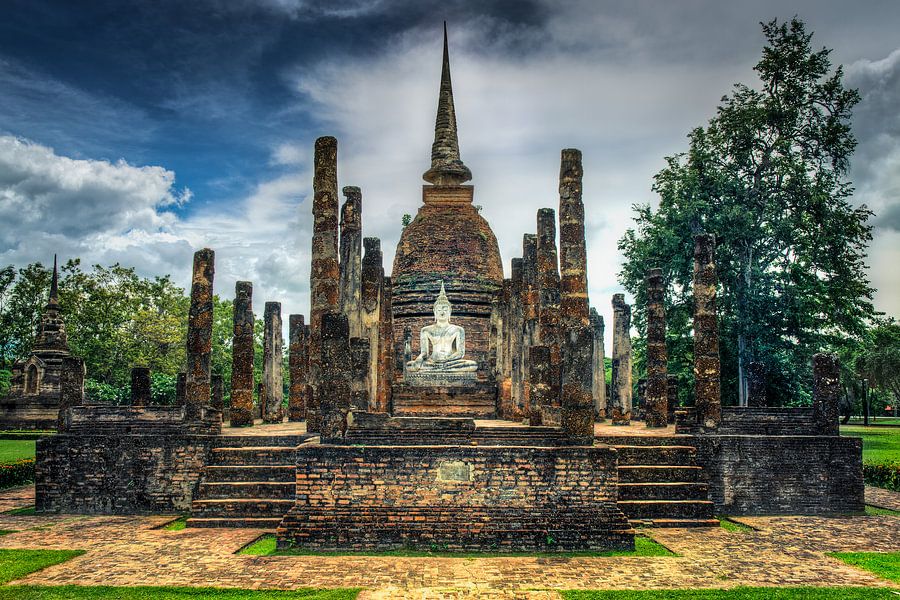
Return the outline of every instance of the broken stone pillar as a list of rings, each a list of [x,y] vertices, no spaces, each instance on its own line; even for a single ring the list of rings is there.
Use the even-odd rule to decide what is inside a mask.
[[[593,379],[593,332],[589,326],[565,328],[562,355],[561,426],[569,437],[581,444],[590,445],[593,439],[594,405],[592,393]]]
[[[230,423],[232,427],[253,425],[254,357],[255,353],[254,342],[254,316],[252,308],[252,283],[248,281],[237,281],[235,287],[235,297],[233,305],[233,324]]]
[[[530,425],[542,425],[541,407],[551,406],[552,394],[552,383],[551,356],[550,347],[538,345],[529,347],[529,385],[530,389],[529,396],[530,404],[528,417]]]
[[[176,406],[185,406],[186,386],[186,376],[187,376],[185,372],[178,372],[176,380]]]
[[[531,406],[529,376],[530,378],[529,355],[529,347],[539,343],[538,333],[539,293],[537,270],[537,234],[523,234],[522,276],[522,316],[520,366],[521,379],[519,387],[523,404],[526,409]]]
[[[694,364],[696,413],[699,425],[708,429],[717,429],[721,419],[719,337],[718,330],[716,300],[717,275],[714,258],[715,252],[715,237],[711,234],[700,234],[695,236],[693,288],[694,298]]]
[[[560,269],[560,321],[563,328],[589,326],[589,319],[585,230],[584,223],[585,212],[582,197],[582,180],[583,172],[581,151],[574,149],[564,149],[561,153],[561,162],[559,182],[559,220],[560,238],[559,247]]]
[[[303,315],[294,314],[289,316],[289,373],[290,379],[289,392],[288,421],[302,421],[306,416],[306,408],[308,396],[307,369],[308,361],[306,328]]]
[[[283,348],[281,306],[279,302],[266,302],[264,313],[263,370],[263,380],[266,391],[263,415],[263,420],[267,423],[280,423],[283,419]]]
[[[814,378],[813,399],[814,416],[819,426],[820,435],[839,436],[840,369],[839,363],[836,355],[825,353],[818,353],[813,356],[813,374]]]
[[[209,406],[211,395],[210,375],[212,344],[213,303],[214,251],[205,247],[194,254],[191,300],[188,322],[187,347],[187,369],[185,395],[185,419],[190,420],[200,420],[203,407]]]
[[[595,309],[590,308],[590,322],[593,334],[592,387],[596,418],[601,421],[605,419],[607,406],[605,371],[605,351],[604,344],[605,326],[603,318]]]
[[[351,337],[349,341],[350,345],[351,363],[351,406],[354,410],[363,411],[368,411],[369,406],[368,389],[368,377],[370,346],[369,338]]]
[[[523,258],[513,258],[511,262],[511,274],[507,298],[506,321],[504,329],[506,345],[506,355],[504,368],[508,373],[510,402],[517,412],[524,415],[527,411],[523,390],[523,385],[525,378],[522,371],[523,364],[526,362],[523,357],[523,330],[524,326],[523,303],[524,284],[523,273]]]
[[[85,362],[80,358],[67,355],[61,358],[61,365],[59,374],[60,380],[60,399],[57,423],[57,430],[61,433],[67,431],[71,425],[71,419],[70,408],[82,405],[84,401]]]
[[[220,412],[224,410],[224,379],[222,375],[218,374],[213,374],[211,377],[211,407]]]
[[[361,189],[353,186],[346,186],[342,190],[346,200],[341,209],[340,232],[340,301],[341,311],[348,316],[351,337],[364,337],[360,307],[361,283],[362,231],[361,213],[362,209]]]
[[[560,283],[557,258],[555,210],[544,208],[538,210],[537,225],[537,271],[539,291],[538,330],[538,338],[541,344],[549,347],[551,352],[552,388],[552,406],[559,406],[560,382],[561,371],[560,342]]]
[[[666,319],[664,301],[664,283],[661,269],[651,269],[646,279],[648,299],[647,312],[647,358],[647,377],[644,416],[646,426],[652,428],[665,427],[668,422],[668,386],[666,332]]]
[[[321,425],[321,413],[317,403],[322,396],[315,390],[321,382],[321,338],[322,316],[326,313],[340,311],[339,292],[340,272],[338,254],[338,211],[339,205],[337,175],[337,139],[327,136],[316,139],[315,146],[313,192],[313,228],[310,283],[311,308],[310,313],[310,352],[309,379],[314,392],[307,408],[307,431],[319,433]]]
[[[765,365],[759,362],[751,361],[748,366],[748,390],[747,407],[767,407],[766,388]]]
[[[630,424],[632,409],[632,364],[630,330],[631,322],[631,308],[624,300],[624,294],[614,294],[612,302],[613,312],[612,376],[611,395],[608,401],[608,408],[612,425],[626,425]]]
[[[378,411],[375,405],[378,397],[381,348],[380,343],[381,332],[380,325],[382,297],[384,284],[384,273],[382,252],[379,238],[367,237],[363,239],[364,252],[361,275],[361,325],[364,331],[363,336],[370,340],[369,368],[368,379],[368,394],[371,402],[370,409]]]
[[[131,371],[131,386],[130,395],[131,405],[139,407],[148,406],[151,402],[151,384],[150,369],[147,367],[133,367]]]
[[[394,378],[394,344],[392,310],[392,286],[391,277],[384,276],[382,282],[380,313],[378,324],[378,365],[376,395],[374,403],[376,412],[388,412],[391,406],[392,390],[392,385]]]
[[[264,416],[264,410],[266,395],[266,389],[264,381],[259,381],[256,386],[256,403],[254,407],[254,417],[261,420]]]
[[[322,379],[317,390],[322,418],[320,434],[323,441],[342,437],[346,429],[346,419],[351,407],[351,387],[352,369],[348,319],[345,315],[338,313],[326,313],[322,319],[322,340],[320,362],[322,373]]]
[[[667,375],[667,420],[669,424],[675,424],[675,413],[678,402],[678,385],[677,376],[673,375]]]

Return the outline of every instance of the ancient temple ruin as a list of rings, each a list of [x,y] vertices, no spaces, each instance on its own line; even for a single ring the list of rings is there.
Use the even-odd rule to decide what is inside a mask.
[[[254,407],[252,283],[236,282],[230,427],[224,427],[218,387],[209,370],[214,252],[203,248],[194,257],[184,394],[176,407],[152,407],[138,393],[130,407],[87,405],[79,393],[79,370],[64,370],[58,435],[38,442],[37,508],[42,511],[95,512],[191,511],[190,527],[258,527],[277,531],[278,545],[323,549],[447,548],[453,550],[571,550],[633,547],[634,526],[715,526],[714,514],[837,513],[863,510],[860,440],[837,435],[835,366],[831,356],[816,357],[815,406],[805,409],[721,407],[714,235],[698,234],[695,247],[695,407],[675,407],[676,383],[667,373],[663,270],[648,272],[648,376],[642,404],[633,403],[631,309],[623,294],[613,295],[612,382],[606,387],[604,323],[589,299],[582,155],[577,149],[561,150],[558,201],[536,212],[534,232],[523,233],[522,256],[510,259],[510,278],[505,278],[496,236],[474,205],[471,172],[461,159],[445,28],[434,142],[417,215],[401,233],[391,273],[385,271],[380,239],[364,236],[362,190],[346,185],[342,207],[338,194],[338,140],[325,136],[315,141],[309,315],[288,315],[289,395],[281,398],[281,316],[278,302],[265,302],[264,376]],[[260,420],[281,427],[286,414],[296,429],[268,429]],[[781,457],[790,451],[806,460],[787,464]]]

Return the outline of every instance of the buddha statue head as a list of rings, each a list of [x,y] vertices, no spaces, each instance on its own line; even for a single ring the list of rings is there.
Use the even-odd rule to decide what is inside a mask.
[[[446,294],[443,280],[441,284],[440,292],[433,306],[433,310],[436,323],[443,325],[448,325],[452,311],[452,307]]]

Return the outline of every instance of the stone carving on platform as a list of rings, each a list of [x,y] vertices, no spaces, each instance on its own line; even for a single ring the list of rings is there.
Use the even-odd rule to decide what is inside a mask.
[[[465,332],[463,327],[449,323],[452,309],[442,281],[440,291],[434,306],[435,323],[422,328],[420,332],[420,355],[405,364],[405,381],[413,385],[456,385],[474,383],[478,366],[476,361],[465,359]]]

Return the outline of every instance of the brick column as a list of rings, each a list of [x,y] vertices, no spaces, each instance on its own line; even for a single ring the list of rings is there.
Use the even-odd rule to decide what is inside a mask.
[[[252,283],[247,281],[237,281],[235,288],[235,299],[233,305],[233,326],[230,421],[232,427],[253,425],[254,357],[255,352],[253,332],[254,326],[254,316],[252,308]]]
[[[675,423],[675,413],[678,402],[678,383],[677,376],[673,375],[667,375],[667,421],[670,425]]]
[[[369,411],[368,383],[368,373],[370,349],[370,343],[368,338],[351,337],[349,341],[351,360],[351,406],[354,410],[361,411]]]
[[[537,236],[533,234],[523,234],[522,276],[522,326],[521,339],[520,392],[523,404],[527,411],[532,404],[529,399],[530,393],[530,385],[529,348],[539,342],[538,335],[539,290],[537,279]]]
[[[194,254],[190,312],[188,320],[187,347],[187,369],[185,393],[185,419],[190,420],[200,420],[203,407],[209,406],[211,398],[210,367],[212,344],[214,251],[205,247]]]
[[[551,405],[552,395],[552,376],[550,347],[537,345],[529,347],[529,385],[530,389],[529,396],[531,404],[529,410],[529,425],[542,425],[542,407]]]
[[[523,355],[523,329],[524,325],[523,302],[524,287],[522,258],[513,258],[511,262],[511,273],[506,314],[506,322],[504,326],[506,341],[506,367],[509,373],[509,388],[510,402],[518,414],[523,415],[527,412],[523,390],[523,383],[525,379],[522,369],[525,362]]]
[[[222,375],[218,374],[213,374],[211,377],[211,407],[220,412],[224,410],[224,380]]]
[[[813,396],[813,405],[815,418],[818,424],[821,435],[839,436],[840,365],[836,356],[828,353],[816,353],[813,358],[813,373],[814,377]]]
[[[131,371],[131,384],[130,395],[131,405],[140,407],[147,406],[151,401],[151,384],[150,369],[147,367],[133,367]]]
[[[605,419],[607,407],[605,372],[605,350],[604,346],[605,326],[603,318],[595,309],[590,308],[590,322],[593,334],[592,386],[592,391],[594,402],[596,419],[601,421]]]
[[[563,328],[589,326],[589,311],[587,277],[586,246],[584,220],[585,211],[582,199],[582,180],[583,172],[581,151],[576,149],[564,149],[561,153],[561,162],[559,182],[559,214],[560,242],[559,246],[560,266],[560,320]]]
[[[62,357],[62,361],[60,373],[60,401],[57,422],[57,430],[61,433],[67,431],[71,425],[71,416],[68,409],[84,404],[84,387],[85,365],[82,359],[70,355]]]
[[[266,423],[280,423],[283,419],[283,349],[281,306],[279,302],[266,302],[264,311],[263,372],[263,379],[266,391],[263,418]]]
[[[696,412],[699,425],[709,429],[717,428],[721,419],[719,338],[717,318],[716,297],[717,276],[714,258],[715,252],[715,237],[711,234],[700,234],[695,236],[693,289],[695,305],[694,310],[694,367]]]
[[[767,407],[765,367],[763,363],[751,361],[748,366],[748,390],[747,407]]]
[[[322,340],[320,362],[322,370],[322,379],[318,389],[322,419],[321,436],[323,441],[342,437],[346,429],[346,417],[351,407],[351,383],[352,369],[349,336],[349,324],[346,316],[338,313],[326,313],[322,319]]]
[[[364,337],[360,309],[362,240],[362,223],[361,219],[362,201],[360,188],[353,186],[345,186],[342,191],[346,199],[341,210],[339,251],[340,249],[340,301],[341,311],[348,316],[351,337]]]
[[[176,406],[185,406],[186,394],[186,380],[187,374],[184,372],[178,372],[176,379]]]
[[[340,311],[339,286],[340,272],[338,258],[338,210],[339,206],[337,176],[337,139],[328,136],[318,138],[315,143],[313,192],[313,228],[310,283],[311,308],[310,313],[310,354],[309,377],[313,392],[307,411],[307,431],[319,433],[321,425],[321,413],[317,404],[322,397],[316,389],[321,382],[321,337],[322,317],[325,313]]]
[[[386,411],[386,407],[378,407],[379,378],[382,334],[380,321],[382,313],[382,296],[384,284],[384,278],[383,257],[379,238],[366,236],[363,240],[364,251],[361,274],[361,322],[365,335],[370,341],[369,363],[368,374],[368,394],[374,410],[381,412]]]
[[[564,334],[562,354],[563,359],[562,372],[561,425],[567,435],[582,444],[591,445],[593,438],[594,406],[592,394],[593,374],[592,366],[593,352],[593,332],[589,326],[567,328]]]
[[[393,324],[392,317],[392,282],[391,277],[385,276],[382,280],[382,285],[380,306],[380,314],[378,324],[378,367],[375,406],[377,412],[387,412],[391,409],[392,393],[392,385],[395,377]]]
[[[648,299],[647,314],[647,378],[644,417],[646,426],[651,428],[666,427],[668,420],[668,398],[666,328],[666,319],[664,301],[664,283],[661,269],[651,269],[646,279]]]
[[[294,314],[289,316],[289,374],[290,378],[288,416],[288,421],[302,421],[306,416],[306,409],[308,394],[307,374],[308,356],[306,329],[303,315]]]
[[[557,255],[555,210],[544,208],[538,210],[537,223],[537,273],[539,290],[538,337],[541,345],[549,346],[551,353],[551,404],[558,407],[560,403],[560,378],[561,374],[560,339],[560,284]]]
[[[612,425],[630,425],[632,410],[632,364],[630,330],[631,322],[631,308],[624,300],[624,294],[614,294],[612,302],[613,312],[612,380],[608,406]]]

